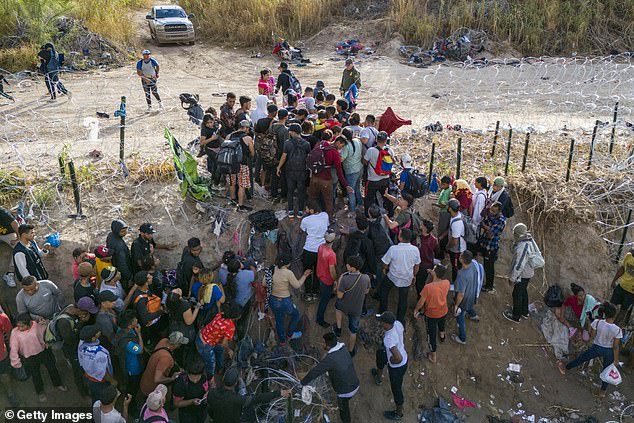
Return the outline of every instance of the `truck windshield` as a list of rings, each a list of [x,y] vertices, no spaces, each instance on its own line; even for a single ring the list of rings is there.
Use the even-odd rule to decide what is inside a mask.
[[[156,12],[156,18],[160,19],[163,18],[185,18],[186,16],[185,12],[181,9],[173,8],[175,9],[157,9]]]

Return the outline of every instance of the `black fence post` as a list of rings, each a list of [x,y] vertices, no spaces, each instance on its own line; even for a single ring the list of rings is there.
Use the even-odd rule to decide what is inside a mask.
[[[428,182],[428,187],[431,186],[431,181],[433,173],[434,166],[435,148],[435,143],[432,143],[432,147],[431,154],[429,171]]]
[[[576,140],[572,139],[571,140],[569,155],[567,169],[566,178],[566,182],[568,182],[570,178],[571,166],[573,158],[574,147],[575,141]]]
[[[457,158],[456,175],[456,179],[460,179],[461,172],[461,168],[462,148],[462,141],[461,136],[459,139],[458,137],[457,152]]]
[[[513,131],[510,127],[507,145],[506,159],[505,164],[505,169],[504,173],[506,177],[508,174],[508,170],[509,166],[511,149],[512,135]]]
[[[493,144],[491,153],[491,157],[493,157],[494,156],[496,147],[497,141],[499,135],[499,131],[500,121],[497,121],[494,135]]]
[[[77,181],[74,163],[72,159],[68,163],[69,173],[71,181],[76,208],[76,214],[68,216],[71,218],[84,218],[85,216],[82,211],[79,188]]]
[[[525,170],[526,164],[529,148],[530,136],[530,132],[527,132],[526,136],[525,143],[523,158],[521,171],[524,172]]]
[[[628,213],[628,215],[625,227],[623,228],[623,232],[617,255],[616,260],[618,263],[620,261],[623,250],[627,236],[628,231],[632,216],[632,209],[630,209]]]
[[[590,149],[589,153],[589,157],[588,161],[587,170],[591,170],[590,169],[592,162],[593,154],[595,146],[595,142],[598,128],[600,121],[596,119],[592,136]]]
[[[616,123],[617,119],[619,102],[617,101],[614,108],[613,119],[613,123],[611,133],[611,138],[609,148],[609,154],[612,154],[614,144],[615,136]]]

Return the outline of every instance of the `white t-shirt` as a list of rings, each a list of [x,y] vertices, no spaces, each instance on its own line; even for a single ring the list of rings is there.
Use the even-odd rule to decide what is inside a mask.
[[[459,211],[455,217],[451,218],[450,223],[449,236],[452,238],[457,238],[460,240],[454,246],[449,248],[450,251],[456,253],[460,253],[464,252],[467,248],[467,244],[465,238],[465,231],[464,224],[462,220],[462,215]]]
[[[408,356],[404,344],[404,328],[401,322],[397,320],[389,331],[386,331],[384,335],[383,342],[387,353],[388,365],[393,368],[401,367],[407,364]],[[390,360],[392,356],[391,348],[396,346],[402,357],[402,361],[397,364],[392,364]]]
[[[378,133],[377,129],[373,127],[366,127],[361,130],[360,134],[360,138],[362,139],[367,138],[368,140],[366,144],[367,149],[376,145],[376,137]]]
[[[420,253],[419,249],[415,246],[409,243],[400,243],[390,247],[382,259],[383,263],[390,266],[387,275],[394,285],[398,287],[407,287],[411,285],[414,275],[414,267],[421,262]]]
[[[472,219],[475,225],[479,225],[482,220],[481,213],[484,208],[486,204],[487,192],[483,189],[476,192],[473,196],[473,208],[472,206],[473,214]]]
[[[100,408],[101,404],[101,400],[97,400],[93,406],[93,418],[95,423],[126,423],[126,420],[122,416],[119,411],[114,408],[108,413],[103,413]]]
[[[321,212],[321,213],[308,216],[303,218],[300,227],[307,235],[307,237],[304,246],[304,250],[317,253],[319,246],[325,243],[324,236],[328,229],[329,223],[329,215],[325,212]]]
[[[354,138],[360,138],[360,135],[364,129],[360,126],[356,125],[350,125],[346,127],[352,131],[353,137]]]
[[[612,348],[614,339],[622,339],[623,335],[622,330],[618,325],[602,320],[597,319],[591,323],[591,327],[596,331],[596,335],[594,340],[594,344],[603,347],[608,348]]]
[[[364,160],[368,161],[368,180],[375,182],[383,180],[389,178],[389,175],[377,175],[374,169],[376,165],[379,158],[379,149],[376,147],[372,147],[367,150],[364,156]],[[386,147],[393,158],[395,157],[393,151],[388,147]]]

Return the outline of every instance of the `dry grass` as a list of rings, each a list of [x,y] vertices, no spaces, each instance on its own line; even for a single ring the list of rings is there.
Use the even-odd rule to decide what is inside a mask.
[[[486,31],[490,38],[500,41],[510,42],[512,46],[524,54],[537,55],[583,53],[608,53],[612,50],[622,51],[631,50],[634,43],[634,2],[618,0],[536,0],[530,1],[514,0],[479,1],[463,0],[392,0],[391,18],[393,29],[401,33],[407,41],[430,47],[435,39],[450,34],[460,28],[464,27]]]
[[[332,22],[331,18],[342,11],[346,0],[331,0],[309,1],[286,0],[181,0],[180,4],[190,13],[194,13],[196,17],[195,22],[198,33],[213,40],[227,42],[245,46],[268,46],[272,44],[271,33],[293,40],[296,40],[316,32]]]

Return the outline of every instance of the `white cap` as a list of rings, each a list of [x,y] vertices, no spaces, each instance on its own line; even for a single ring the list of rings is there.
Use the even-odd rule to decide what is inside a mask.
[[[404,168],[411,168],[412,166],[412,159],[410,155],[406,153],[407,154],[402,155],[401,157],[401,161]]]
[[[150,50],[146,49],[142,51],[142,55],[146,55],[147,53],[147,55],[151,54]]]

